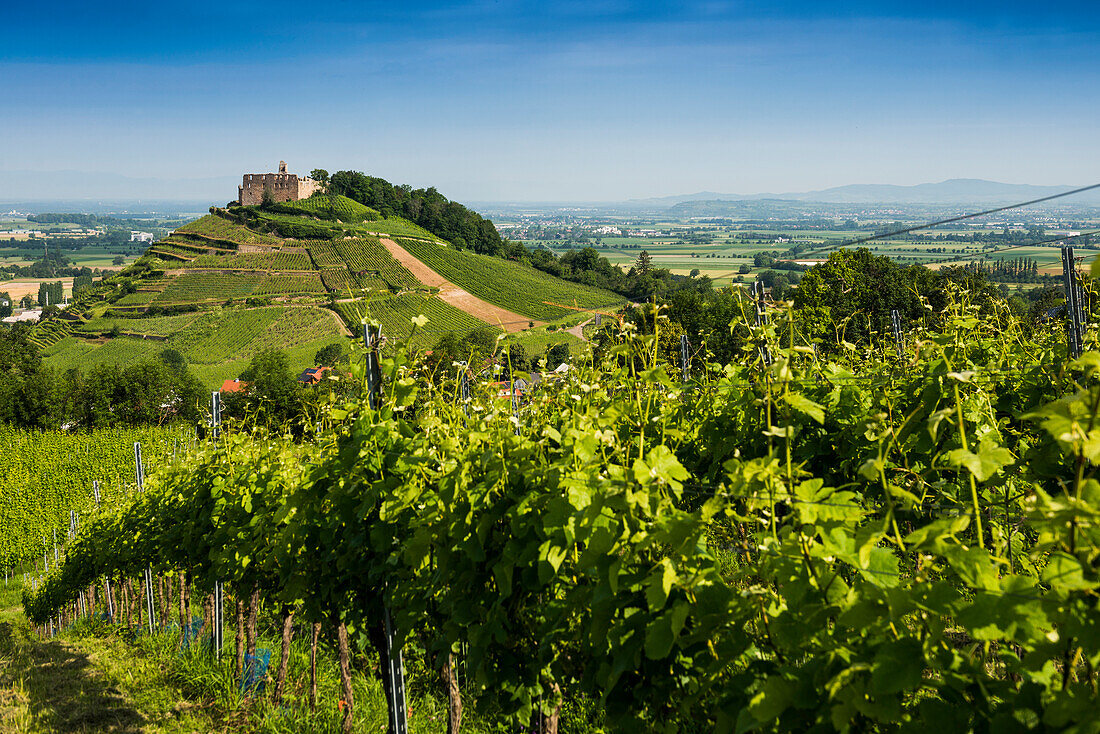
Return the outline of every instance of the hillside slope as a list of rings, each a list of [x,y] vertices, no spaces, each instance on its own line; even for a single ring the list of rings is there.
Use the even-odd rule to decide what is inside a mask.
[[[446,332],[490,328],[518,332],[584,309],[623,303],[615,294],[562,281],[520,263],[460,250],[404,218],[387,216],[345,197],[318,196],[302,201],[263,207],[217,209],[153,244],[139,262],[101,285],[74,307],[35,328],[34,338],[49,365],[62,369],[110,363],[122,366],[147,359],[168,347],[182,353],[197,374],[212,387],[238,374],[252,357],[267,348],[287,350],[296,370],[312,365],[313,355],[323,346],[358,336],[362,319],[378,321],[393,343],[411,338],[417,346],[430,347]],[[412,317],[427,316],[428,324],[413,335]]]
[[[565,281],[520,263],[453,248],[447,244],[407,238],[398,238],[397,243],[414,257],[447,280],[478,297],[532,319],[550,320],[568,315],[578,309],[587,310],[614,306],[625,302],[621,296],[600,289]]]

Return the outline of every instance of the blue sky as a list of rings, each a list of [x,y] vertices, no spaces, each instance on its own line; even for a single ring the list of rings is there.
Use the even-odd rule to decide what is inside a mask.
[[[612,200],[708,190],[739,193],[799,191],[853,183],[912,184],[962,176],[1038,184],[1085,184],[1099,179],[1093,162],[1100,159],[1100,33],[1100,11],[1085,3],[947,2],[555,2],[381,3],[361,2],[197,2],[183,3],[24,3],[0,12],[0,171],[95,170],[140,178],[210,178],[271,169],[281,157],[295,170],[353,168],[414,185],[432,185],[459,200]]]

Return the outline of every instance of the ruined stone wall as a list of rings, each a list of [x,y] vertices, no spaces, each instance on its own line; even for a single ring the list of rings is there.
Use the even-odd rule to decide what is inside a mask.
[[[320,184],[312,179],[308,178],[298,179],[298,199],[305,199],[310,197],[316,192],[320,190]]]
[[[299,192],[300,182],[296,174],[270,174],[244,174],[238,200],[244,206],[252,206],[261,204],[264,190],[269,189],[275,202],[297,201],[300,197]]]

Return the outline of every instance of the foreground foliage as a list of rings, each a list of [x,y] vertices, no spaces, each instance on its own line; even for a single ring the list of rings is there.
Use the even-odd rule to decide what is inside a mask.
[[[948,303],[937,330],[915,333],[898,356],[839,342],[837,360],[822,364],[787,317],[765,327],[735,324],[753,348],[728,366],[694,364],[690,383],[659,359],[661,319],[644,338],[627,329],[603,349],[603,363],[577,369],[532,394],[518,412],[488,389],[463,402],[456,384],[424,380],[423,366],[400,352],[384,358],[385,393],[376,409],[364,400],[332,407],[333,428],[308,445],[236,434],[151,474],[147,492],[89,521],[67,550],[67,559],[24,604],[31,619],[42,623],[102,574],[136,575],[150,563],[160,570],[189,569],[205,587],[218,580],[297,610],[307,620],[344,623],[363,643],[379,643],[378,621],[388,607],[401,634],[437,668],[460,649],[476,685],[474,696],[521,722],[554,715],[561,698],[596,697],[615,730],[713,731],[1090,729],[1097,701],[1100,625],[1095,609],[1100,553],[1100,489],[1091,468],[1100,456],[1100,352],[1067,364],[1059,332],[1039,330],[1025,337],[1009,311],[978,317],[977,309]]]

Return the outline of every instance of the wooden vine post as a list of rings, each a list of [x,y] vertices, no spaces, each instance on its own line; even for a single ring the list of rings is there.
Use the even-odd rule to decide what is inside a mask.
[[[904,339],[899,311],[896,309],[891,310],[891,318],[894,338],[899,358],[904,358]]]
[[[213,648],[215,659],[220,662],[224,638],[224,585],[222,581],[215,581],[211,600],[212,632],[211,644]],[[215,444],[220,436],[221,412],[221,398],[220,391],[211,391],[211,431]]]
[[[108,622],[113,623],[115,618],[115,608],[110,579],[110,575],[106,574],[103,578],[104,582],[104,591],[106,611]],[[101,506],[101,497],[98,480],[93,480],[92,484],[94,501],[97,509]]]
[[[682,334],[680,342],[681,356],[682,374],[683,382],[686,383],[689,381],[690,371],[690,346],[687,334]]]
[[[1066,303],[1066,320],[1068,349],[1070,357],[1075,359],[1083,353],[1084,329],[1083,293],[1076,272],[1074,250],[1072,246],[1063,246],[1061,250],[1063,269],[1063,275]]]
[[[406,694],[402,652],[393,627],[389,610],[387,606],[383,610],[383,643],[381,652],[381,664],[384,688],[387,695],[389,722],[388,734],[408,734],[408,728]],[[381,403],[382,376],[377,351],[383,340],[380,325],[364,324],[363,336],[366,355],[367,386],[371,408],[378,409]],[[346,730],[350,730],[350,715],[346,724]],[[514,407],[514,377],[512,378]]]
[[[155,604],[152,565],[148,564],[144,572],[145,601],[146,621],[150,634],[155,633],[156,625]],[[140,442],[135,442],[134,446],[135,460],[135,470],[138,492],[144,492],[144,471],[141,446]]]
[[[756,280],[753,284],[753,291],[756,321],[756,325],[761,327],[767,324],[767,319],[765,295],[765,288],[762,282]],[[772,362],[772,356],[765,337],[762,337],[759,350],[762,361],[765,367],[770,366]]]

